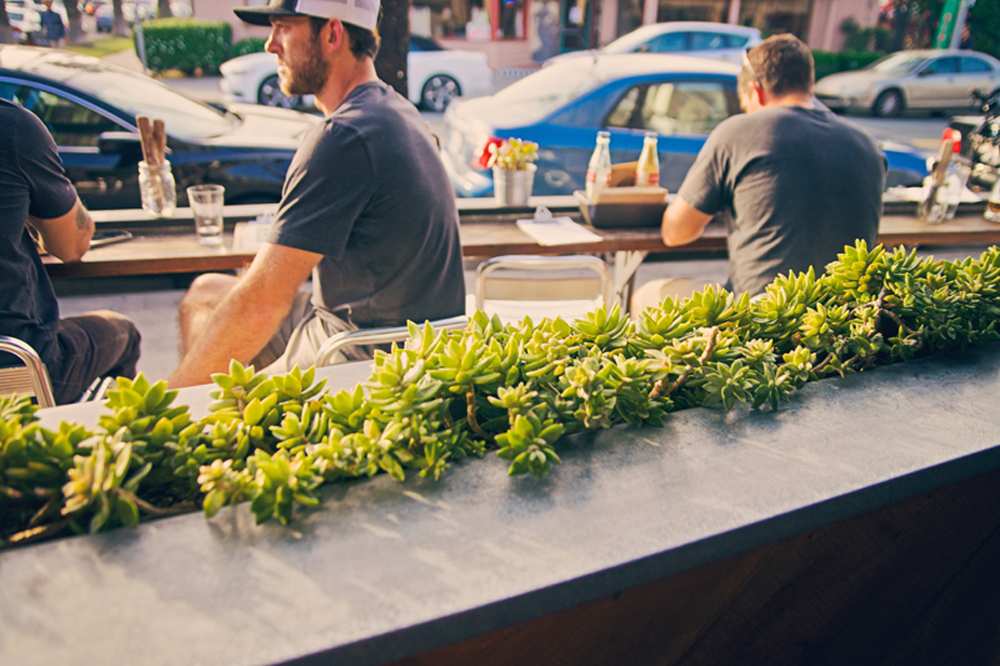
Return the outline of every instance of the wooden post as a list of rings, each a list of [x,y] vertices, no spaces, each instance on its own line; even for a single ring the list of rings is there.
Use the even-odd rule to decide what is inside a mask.
[[[408,97],[407,78],[407,63],[409,40],[409,0],[382,0],[382,15],[379,27],[381,38],[381,46],[375,61],[375,65],[378,77],[395,88],[403,97]]]

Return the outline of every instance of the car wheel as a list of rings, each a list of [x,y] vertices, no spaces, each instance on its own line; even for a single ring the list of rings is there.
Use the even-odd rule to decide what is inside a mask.
[[[905,107],[905,103],[901,91],[894,89],[890,89],[879,94],[872,106],[872,113],[877,117],[898,117],[903,111]]]
[[[420,98],[422,107],[426,110],[441,113],[445,111],[453,99],[461,95],[461,90],[457,81],[448,75],[438,74],[429,78],[423,85]]]
[[[257,100],[259,104],[274,107],[293,109],[301,106],[302,100],[301,96],[289,96],[284,94],[280,87],[279,80],[277,75],[272,75],[265,79],[261,84],[258,91]]]

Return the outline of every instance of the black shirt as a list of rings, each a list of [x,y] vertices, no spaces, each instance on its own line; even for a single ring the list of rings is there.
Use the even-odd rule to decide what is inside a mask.
[[[355,87],[331,116],[308,134],[294,157],[285,182],[272,242],[325,255],[315,269],[313,303],[318,309],[332,312],[362,328],[401,325],[407,320],[421,322],[464,314],[464,282],[457,212],[453,190],[426,124],[411,104],[383,82],[371,82]]]
[[[881,212],[885,173],[883,158],[873,140],[824,108],[775,107],[729,118],[714,129],[678,191],[681,198],[705,214],[727,213],[730,287],[738,293],[758,294],[778,275],[814,267],[818,275],[847,245],[864,238],[871,246],[876,238]]]
[[[60,367],[61,357],[56,338],[56,328],[59,317],[58,304],[50,281],[26,226],[29,215],[43,219],[59,218],[69,212],[76,203],[77,195],[65,172],[52,137],[39,119],[22,107],[0,99],[0,334],[19,338],[34,347],[49,368]],[[13,360],[0,354],[0,366]]]

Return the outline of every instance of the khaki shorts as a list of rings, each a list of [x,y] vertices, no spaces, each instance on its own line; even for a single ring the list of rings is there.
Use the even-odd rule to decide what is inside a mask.
[[[317,355],[323,343],[329,338],[341,332],[358,330],[356,326],[331,313],[316,309],[311,302],[311,293],[299,292],[294,301],[290,311],[275,334],[253,360],[253,366],[270,374],[286,373],[296,366],[304,369],[315,365]],[[371,351],[365,347],[349,347],[339,351],[332,361],[333,364],[350,361],[367,360],[371,358]]]

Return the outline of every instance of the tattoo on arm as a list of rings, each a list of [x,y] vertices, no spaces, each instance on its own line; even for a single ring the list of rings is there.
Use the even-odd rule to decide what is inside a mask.
[[[77,229],[81,231],[85,231],[93,228],[94,222],[85,207],[80,203],[77,207],[76,220],[75,220]]]

